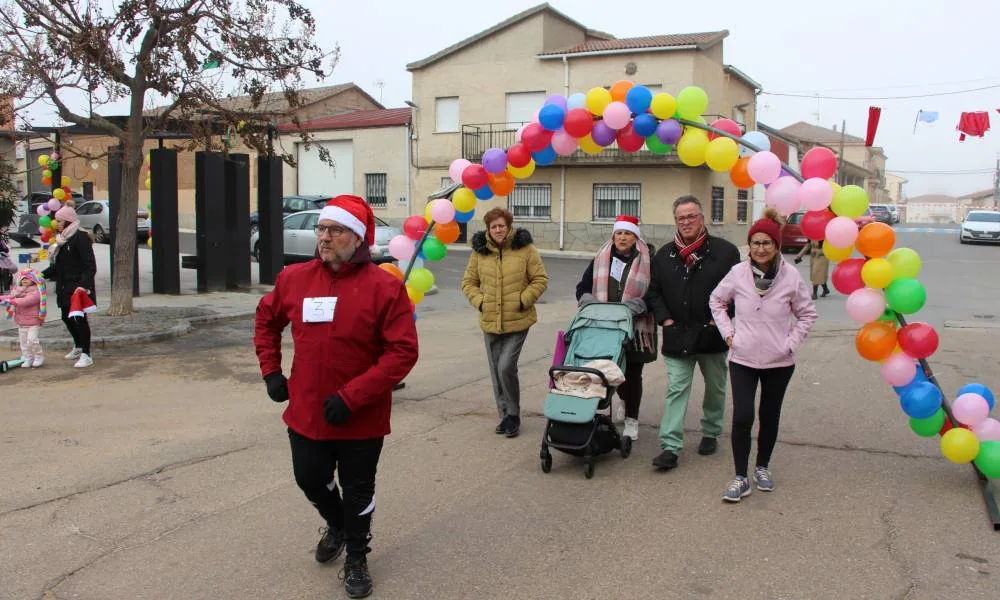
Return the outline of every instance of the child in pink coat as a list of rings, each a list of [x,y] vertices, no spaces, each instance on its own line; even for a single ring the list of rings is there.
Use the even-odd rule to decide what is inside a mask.
[[[5,306],[8,317],[13,316],[15,322],[18,326],[21,352],[22,368],[41,367],[45,361],[39,339],[39,333],[47,315],[47,302],[45,282],[39,273],[31,269],[24,269],[17,276],[17,283],[9,296],[0,297],[0,302]]]

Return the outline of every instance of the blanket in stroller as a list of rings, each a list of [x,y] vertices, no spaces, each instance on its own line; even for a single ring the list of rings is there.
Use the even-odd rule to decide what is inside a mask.
[[[555,389],[565,395],[577,396],[583,398],[603,397],[607,394],[601,378],[594,374],[578,372],[564,372],[554,375]],[[603,359],[586,362],[583,367],[594,369],[602,372],[610,385],[617,387],[625,381],[624,374],[621,369],[614,361]]]

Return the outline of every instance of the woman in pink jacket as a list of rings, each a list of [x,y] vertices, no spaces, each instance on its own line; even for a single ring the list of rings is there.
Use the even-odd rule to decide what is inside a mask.
[[[768,466],[777,437],[782,401],[794,370],[795,353],[815,323],[817,315],[809,288],[795,267],[785,262],[780,255],[781,227],[777,213],[770,209],[749,230],[750,258],[733,267],[711,295],[709,303],[715,322],[730,348],[729,365],[733,400],[732,445],[736,476],[723,494],[723,500],[736,503],[751,493],[748,471],[756,393],[759,382],[761,390],[759,413],[758,449],[754,479],[760,491],[773,491],[774,485]],[[727,307],[735,301],[735,322],[729,318]]]

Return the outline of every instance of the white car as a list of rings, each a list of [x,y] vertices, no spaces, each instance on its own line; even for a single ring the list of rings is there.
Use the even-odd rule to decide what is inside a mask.
[[[91,231],[97,243],[108,243],[113,226],[110,220],[110,211],[108,201],[104,200],[93,200],[77,203],[76,210],[80,223],[81,228]],[[148,214],[145,209],[139,208],[137,214],[137,238],[144,242],[149,234],[149,225]]]
[[[307,260],[314,258],[317,245],[315,230],[321,210],[308,210],[286,215],[283,220],[284,262],[293,262]],[[394,237],[401,234],[401,230],[388,224],[376,217],[375,243],[370,248],[372,259],[377,262],[383,262],[392,260],[388,250],[389,241]],[[254,232],[251,237],[250,245],[253,258],[259,262],[259,232]]]
[[[971,210],[961,224],[960,243],[977,242],[1000,243],[1000,211]]]

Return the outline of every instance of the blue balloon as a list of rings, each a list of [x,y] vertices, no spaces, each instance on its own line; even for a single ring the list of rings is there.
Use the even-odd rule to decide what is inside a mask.
[[[574,93],[568,97],[567,102],[567,111],[578,108],[586,108],[586,95],[583,93]]]
[[[545,166],[553,163],[557,156],[555,151],[550,144],[544,149],[531,154],[537,166]]]
[[[985,398],[991,411],[994,408],[995,404],[995,398],[993,392],[984,385],[975,383],[970,383],[959,389],[956,397],[968,393],[977,394]]]
[[[488,200],[493,198],[494,194],[488,185],[484,185],[484,186],[474,191],[474,195],[480,200]]]
[[[626,99],[626,103],[632,113],[635,114],[645,113],[650,107],[653,94],[647,87],[639,85],[633,87],[627,92]],[[646,137],[652,134],[652,131],[648,134],[640,134]]]
[[[455,216],[455,221],[458,223],[467,223],[475,216],[475,211],[460,212],[456,211]]]
[[[635,133],[645,138],[654,134],[658,126],[658,121],[654,115],[647,113],[642,113],[633,118],[633,128]]]
[[[936,385],[927,380],[906,386],[910,388],[904,392],[900,399],[900,403],[903,411],[907,416],[918,419],[927,418],[935,414],[942,404],[943,397]]]
[[[539,112],[539,122],[545,130],[554,131],[559,130],[562,126],[565,118],[566,112],[563,108],[555,104],[545,104]]]
[[[917,383],[929,381],[922,366],[918,362],[916,369],[916,373],[913,380],[905,386],[894,386],[893,388],[896,393],[901,396],[908,390]]]

